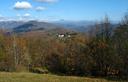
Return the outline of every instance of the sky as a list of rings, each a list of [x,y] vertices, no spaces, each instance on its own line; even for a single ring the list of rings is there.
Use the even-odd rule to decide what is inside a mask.
[[[0,20],[44,20],[48,21],[65,20],[73,20],[77,21],[82,20],[98,20],[102,19],[105,15],[108,15],[110,19],[116,21],[120,20],[123,16],[128,10],[128,0],[0,0]]]

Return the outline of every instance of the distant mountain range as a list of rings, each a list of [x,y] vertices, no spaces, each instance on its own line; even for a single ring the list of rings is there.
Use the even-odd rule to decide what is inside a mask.
[[[26,22],[22,21],[1,21],[0,24],[0,28],[4,29],[8,29],[9,31],[10,32],[21,33],[35,31],[49,32],[50,34],[50,32],[53,33],[59,33],[74,32],[72,31],[76,32],[80,32],[84,33],[87,32],[93,28],[94,28],[95,22],[91,21],[68,21],[62,20],[60,21],[51,22],[47,22],[31,21]],[[115,24],[110,25],[113,27],[118,26]]]
[[[61,20],[59,21],[53,22],[54,24],[59,25],[72,30],[80,32],[86,32],[91,28],[89,27],[94,26],[95,22],[93,21],[69,21]]]
[[[0,21],[0,28],[5,29],[11,29],[19,26],[25,23],[26,22],[20,21]]]
[[[61,28],[63,27],[59,26],[58,26],[51,23],[44,22],[30,21],[28,22],[27,22],[23,24],[13,28],[13,32],[24,32],[35,31],[42,30],[43,32],[43,30],[47,31],[52,29]]]
[[[67,28],[71,30],[73,30],[79,32],[86,33],[95,28],[95,26],[96,22],[94,21],[69,21],[61,20],[59,21],[53,22],[54,24],[62,26],[65,28]],[[118,26],[118,22],[114,22],[112,21],[110,25],[112,31],[113,29],[114,31],[114,28]],[[101,29],[103,26],[103,24],[99,23],[98,25]]]

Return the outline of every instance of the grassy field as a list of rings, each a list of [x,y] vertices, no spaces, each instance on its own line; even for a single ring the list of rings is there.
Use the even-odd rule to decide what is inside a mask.
[[[85,77],[81,77],[67,76],[60,76],[48,74],[40,74],[26,73],[12,73],[0,72],[0,82],[125,82],[123,81],[111,81],[104,79],[89,78]]]

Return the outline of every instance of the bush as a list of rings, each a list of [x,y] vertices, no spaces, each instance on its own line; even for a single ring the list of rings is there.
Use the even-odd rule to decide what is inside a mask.
[[[47,74],[48,72],[48,70],[47,69],[39,68],[32,68],[31,67],[30,72],[42,74]]]

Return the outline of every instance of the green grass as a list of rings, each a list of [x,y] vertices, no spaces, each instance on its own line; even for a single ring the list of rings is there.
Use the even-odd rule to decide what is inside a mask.
[[[123,81],[111,81],[104,79],[89,78],[85,77],[81,77],[67,76],[60,76],[49,74],[40,74],[26,73],[12,73],[0,72],[0,82],[125,82]]]

